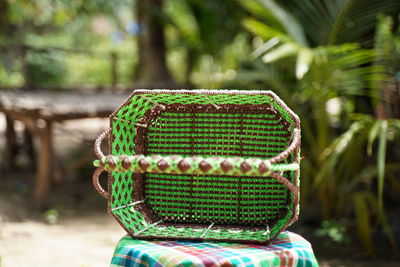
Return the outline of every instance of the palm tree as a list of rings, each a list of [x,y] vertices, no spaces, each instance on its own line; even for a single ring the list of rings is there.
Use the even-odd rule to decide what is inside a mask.
[[[379,98],[382,83],[386,84],[393,80],[382,62],[382,58],[388,58],[377,46],[373,49],[378,13],[398,14],[400,10],[400,2],[388,0],[381,1],[359,0],[310,0],[304,1],[284,0],[277,4],[274,0],[238,1],[254,16],[244,19],[243,24],[249,31],[263,39],[265,43],[257,48],[252,55],[254,62],[251,70],[242,72],[236,80],[260,87],[261,84],[270,86],[285,98],[302,115],[303,147],[303,200],[310,200],[316,193],[323,209],[323,218],[330,220],[354,214],[360,238],[366,250],[372,253],[373,249],[371,238],[373,228],[368,216],[374,210],[379,214],[378,224],[382,226],[394,246],[394,237],[384,215],[383,202],[385,167],[389,165],[392,171],[399,168],[398,164],[385,164],[386,146],[389,128],[398,136],[400,132],[399,120],[389,120],[368,115],[355,115],[353,113],[368,110],[373,113],[370,108]],[[377,164],[366,153],[359,153],[364,149],[370,151],[375,138],[378,137]],[[342,107],[341,113],[331,114],[329,107],[333,100]],[[370,193],[372,178],[377,177],[377,194]],[[367,106],[360,109],[359,99],[366,100]]]

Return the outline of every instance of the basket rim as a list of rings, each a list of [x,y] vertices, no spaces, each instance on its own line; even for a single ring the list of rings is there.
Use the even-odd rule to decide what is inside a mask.
[[[284,109],[293,121],[293,128],[300,133],[300,120],[297,114],[296,114],[273,92],[269,90],[234,90],[222,89],[218,90],[210,89],[181,89],[177,90],[169,89],[135,89],[129,96],[110,116],[110,125],[112,128],[113,117],[115,117],[121,109],[127,105],[134,96],[141,94],[179,94],[196,95],[196,94],[213,95],[267,95],[271,97],[271,101],[276,101],[278,105]],[[293,206],[292,214],[281,230],[276,233],[276,235],[266,238],[266,240],[261,242],[265,244],[270,239],[277,235],[285,228],[296,220],[297,220],[298,207],[298,203]],[[111,205],[111,197],[109,197],[107,201],[107,207],[108,211],[125,230],[133,236],[133,233],[121,220],[112,210]],[[158,238],[159,239],[168,239],[162,237],[149,235],[143,234],[145,235],[140,234],[135,236],[144,239]],[[222,241],[225,239],[201,238],[180,238],[182,239],[199,240]],[[108,188],[108,192],[110,192],[112,185],[112,175],[109,171]],[[237,240],[231,239],[229,241],[245,242],[261,243],[253,240]],[[295,173],[293,183],[298,188],[298,174]],[[296,152],[292,162],[299,162],[299,157]],[[293,144],[294,140],[290,140],[286,148],[288,148]],[[110,137],[109,144],[109,151],[111,152],[112,141]],[[300,143],[296,147],[300,148]],[[227,224],[226,229],[230,229]],[[180,223],[176,223],[177,225],[181,225]],[[279,159],[278,162],[283,159]],[[279,154],[280,156],[283,151]]]
[[[279,105],[290,115],[293,120],[295,128],[298,128],[300,131],[300,119],[298,115],[288,107],[284,101],[276,94],[270,90],[249,90],[227,89],[134,89],[133,91],[109,117],[111,118],[116,116],[119,111],[136,95],[141,94],[185,94],[194,95],[198,94],[211,95],[257,95],[268,95],[278,102]],[[110,125],[111,127],[111,120]]]

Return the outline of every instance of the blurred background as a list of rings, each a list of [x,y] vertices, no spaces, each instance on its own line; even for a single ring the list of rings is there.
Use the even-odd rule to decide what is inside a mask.
[[[94,139],[107,125],[107,117],[134,88],[227,88],[273,90],[300,116],[302,123],[301,219],[289,229],[301,234],[312,243],[322,266],[392,266],[399,264],[400,222],[400,2],[396,0],[279,0],[113,0],[0,0],[0,184],[0,266],[107,266],[117,242],[125,233],[106,211],[106,201],[92,188],[91,181]]]

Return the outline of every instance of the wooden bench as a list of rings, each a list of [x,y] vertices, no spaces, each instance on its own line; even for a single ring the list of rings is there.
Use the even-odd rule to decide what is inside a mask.
[[[59,122],[78,119],[89,118],[99,118],[108,117],[128,95],[128,93],[94,92],[66,91],[4,91],[0,93],[0,112],[4,113],[6,117],[6,163],[7,169],[11,168],[15,159],[16,136],[14,125],[15,120],[21,121],[32,136],[39,139],[39,143],[36,179],[35,181],[34,196],[36,204],[39,208],[44,207],[50,187],[52,175],[53,157],[53,139],[52,126],[54,122]]]

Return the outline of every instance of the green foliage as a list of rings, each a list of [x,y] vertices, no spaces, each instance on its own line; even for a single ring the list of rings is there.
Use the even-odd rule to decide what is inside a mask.
[[[194,0],[175,0],[167,2],[166,11],[168,22],[177,29],[188,48],[192,48],[201,53],[214,54],[232,41],[230,40],[238,34],[237,30],[240,25],[241,10],[232,1],[226,0],[217,1],[209,0],[204,1]]]
[[[170,36],[169,41],[169,47],[184,47],[186,59],[182,61],[181,67],[178,71],[182,73],[182,69],[185,69],[184,75],[188,82],[192,82],[204,86],[209,86],[214,87],[223,81],[224,71],[237,67],[239,59],[245,55],[243,37],[244,33],[239,31],[240,27],[240,20],[243,14],[243,10],[234,2],[227,0],[218,1],[210,0],[203,1],[195,0],[172,0],[166,2],[165,14]],[[211,73],[217,74],[210,79]]]
[[[55,53],[30,53],[27,57],[27,71],[29,72],[29,76],[31,84],[35,87],[48,87],[61,84],[63,82],[63,78],[67,75],[67,68],[66,68],[63,55]]]
[[[332,221],[323,221],[320,228],[315,231],[316,236],[323,237],[327,237],[331,240],[336,243],[346,243],[350,241],[350,239],[346,231],[346,227],[343,226],[343,225],[336,221],[330,220]]]
[[[133,38],[128,38],[124,25],[128,20],[132,19],[132,1],[124,0],[112,1],[96,0],[82,1],[78,0],[64,1],[40,0],[36,1],[10,1],[7,11],[7,20],[4,27],[4,34],[0,34],[0,45],[4,45],[6,49],[0,51],[0,85],[6,87],[19,87],[24,84],[23,73],[24,73],[22,44],[30,47],[26,57],[26,70],[32,85],[43,88],[76,86],[88,84],[98,86],[111,84],[111,69],[110,51],[114,51],[120,55],[117,68],[119,83],[129,84],[132,79],[132,67],[136,60],[129,55],[136,53],[136,48]],[[122,39],[111,42],[109,37],[113,31],[121,33]]]
[[[382,105],[383,87],[394,86],[393,61],[398,62],[398,39],[392,35],[390,28],[391,22],[381,20],[377,32],[379,47],[365,48],[370,42],[368,33],[375,32],[378,13],[385,11],[395,12],[400,10],[400,3],[391,1],[374,2],[360,9],[364,1],[338,1],[318,0],[298,2],[286,0],[284,8],[273,1],[259,0],[257,5],[242,4],[254,16],[243,19],[243,25],[254,34],[262,38],[265,42],[257,47],[252,55],[253,63],[238,73],[236,83],[251,88],[267,87],[277,91],[290,106],[299,113],[302,120],[303,145],[302,176],[302,201],[305,206],[309,200],[315,203],[316,194],[323,212],[322,217],[326,220],[337,220],[346,216],[355,220],[360,239],[366,251],[373,253],[372,234],[379,227],[383,228],[393,247],[396,242],[384,212],[384,204],[385,194],[395,189],[384,187],[389,165],[391,173],[398,171],[400,166],[394,162],[388,161],[388,143],[399,143],[400,130],[397,126],[400,120],[380,118],[365,114],[352,115],[356,112],[371,111],[370,103]],[[332,114],[331,100],[335,100],[339,106],[338,114]],[[368,100],[367,105],[357,102],[360,96]],[[378,220],[371,220],[373,214],[377,214]],[[260,16],[263,7],[267,16]],[[280,22],[280,27],[270,26]],[[372,189],[376,189],[375,194],[369,193]],[[364,27],[355,27],[363,22]],[[377,148],[373,145],[377,139]],[[329,231],[324,232],[327,236]]]
[[[54,27],[63,26],[74,21],[79,17],[83,17],[98,14],[104,14],[117,19],[118,8],[122,6],[131,6],[130,1],[124,0],[116,0],[111,2],[106,0],[87,0],[83,1],[79,0],[63,0],[59,1],[45,0],[36,0],[34,1],[24,0],[18,1],[9,1],[9,6],[10,12],[8,16],[11,24],[24,24],[25,26],[34,28],[36,26]]]
[[[137,58],[126,55],[136,52],[136,46],[132,39],[128,39],[111,46],[107,40],[99,40],[96,47],[93,49],[91,54],[85,53],[72,53],[66,58],[65,63],[69,72],[65,79],[64,83],[75,86],[84,85],[88,85],[109,86],[111,83],[111,56],[109,51],[113,51],[117,53],[118,57],[117,68],[118,82],[122,84],[130,84],[132,80],[132,67],[136,64]]]
[[[373,253],[373,246],[371,236],[372,238],[372,229],[370,224],[369,215],[369,209],[364,198],[365,198],[367,193],[369,192],[364,192],[366,193],[355,193],[353,197],[356,219],[357,224],[358,234],[367,252],[372,253]]]
[[[118,64],[119,83],[130,84],[133,78],[133,67],[137,62],[136,51],[135,36],[129,36],[126,27],[127,23],[132,21],[135,1],[127,0],[109,1],[99,0],[79,1],[81,0],[63,1],[39,0],[37,1],[12,1],[9,5],[7,25],[7,32],[0,36],[0,44],[25,44],[38,49],[56,48],[93,51],[93,54],[70,52],[63,53],[54,60],[51,52],[47,55],[31,53],[33,82],[41,86],[50,79],[45,86],[57,86],[64,87],[88,84],[99,86],[111,84],[109,52],[114,51],[121,55]],[[176,81],[180,83],[188,83],[192,82],[201,87],[206,86],[217,87],[223,81],[231,79],[237,73],[233,70],[238,67],[238,62],[249,53],[248,34],[240,30],[240,22],[244,12],[237,4],[231,1],[165,0],[162,18],[165,25],[168,46],[167,63]],[[11,79],[11,73],[15,70],[22,73],[22,55],[16,46],[10,52],[11,58],[0,58],[5,67],[0,70],[2,85],[23,86],[23,79]],[[44,69],[48,66],[54,65],[64,60],[68,72],[64,72],[59,67]],[[119,34],[124,39],[110,42],[110,35]],[[49,61],[49,65],[39,63],[44,61]],[[56,70],[61,70],[56,75]]]
[[[44,218],[48,224],[57,224],[57,223],[59,219],[59,211],[56,209],[52,209],[48,210],[43,214]]]
[[[374,33],[377,22],[377,15],[381,13],[396,16],[398,15],[400,4],[398,0],[383,0],[379,1],[371,0],[339,0],[335,1],[327,0],[312,0],[304,1],[282,0],[278,2],[289,12],[295,17],[303,29],[306,37],[310,46],[342,44],[352,42],[361,43],[363,47],[372,47],[374,38]]]
[[[20,72],[14,69],[8,71],[0,61],[0,87],[17,87],[22,85],[23,83],[23,78]]]

